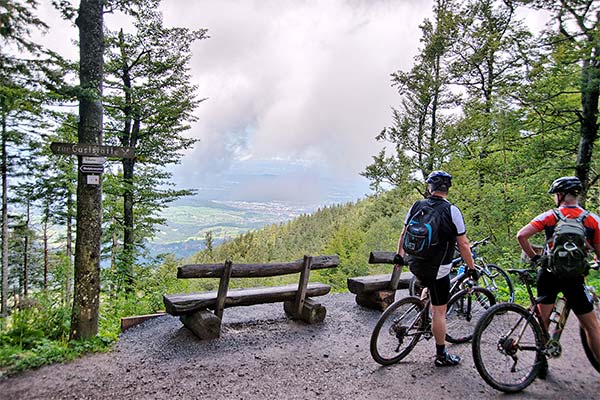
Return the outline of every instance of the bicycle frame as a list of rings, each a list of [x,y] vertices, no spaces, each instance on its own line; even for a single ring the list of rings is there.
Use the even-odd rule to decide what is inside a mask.
[[[520,271],[519,276],[520,280],[525,284],[526,288],[531,304],[528,309],[529,313],[526,322],[530,322],[531,318],[535,318],[542,331],[545,339],[545,343],[543,349],[538,349],[537,346],[532,347],[526,346],[520,348],[526,350],[540,350],[547,356],[554,358],[559,357],[562,352],[560,345],[560,339],[570,313],[570,308],[565,299],[565,304],[558,321],[556,321],[556,325],[550,335],[549,328],[541,315],[538,305],[541,303],[542,297],[536,298],[527,279],[528,272]],[[511,344],[514,346],[520,346],[519,342],[528,324],[523,324],[521,330],[517,336],[517,340]],[[508,333],[512,334],[522,322],[525,319],[522,317]]]

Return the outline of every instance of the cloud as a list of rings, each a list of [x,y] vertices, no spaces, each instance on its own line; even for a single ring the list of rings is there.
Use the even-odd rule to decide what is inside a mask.
[[[185,158],[181,168],[192,166],[200,174],[214,174],[239,158],[304,160],[319,164],[330,173],[342,177],[357,177],[381,146],[373,139],[391,120],[390,107],[398,102],[398,96],[390,85],[390,74],[398,69],[409,69],[417,50],[421,33],[418,26],[431,12],[431,3],[419,1],[352,1],[333,0],[316,2],[292,0],[220,1],[187,1],[184,13],[180,2],[168,1],[163,4],[165,19],[169,24],[194,28],[208,28],[211,38],[195,44],[192,65],[194,80],[199,87],[199,96],[209,98],[197,108],[199,120],[189,134],[202,140]]]
[[[328,191],[319,181],[330,179],[346,182],[364,180],[358,175],[382,146],[373,139],[383,128],[391,123],[391,107],[399,103],[399,97],[390,84],[390,74],[399,69],[409,69],[418,50],[421,33],[418,27],[431,13],[432,3],[419,0],[329,0],[317,1],[295,0],[163,0],[161,7],[167,25],[187,27],[192,29],[207,28],[210,38],[194,44],[191,71],[193,83],[198,85],[198,98],[209,98],[200,104],[196,112],[198,120],[186,134],[201,140],[184,157],[180,164],[171,168],[178,186],[187,188],[218,187],[220,178],[231,177],[232,171],[247,161],[273,160],[279,168],[286,162],[304,166],[302,170],[286,171],[284,167],[273,173],[272,179],[260,178],[260,186],[264,193],[281,186],[285,180],[314,188],[314,194]],[[78,58],[77,48],[69,41],[78,37],[77,29],[68,22],[60,20],[56,11],[42,1],[39,12],[52,26],[44,41],[70,57]],[[106,14],[105,25],[115,30],[123,21],[117,16]],[[242,194],[243,181],[236,191]]]

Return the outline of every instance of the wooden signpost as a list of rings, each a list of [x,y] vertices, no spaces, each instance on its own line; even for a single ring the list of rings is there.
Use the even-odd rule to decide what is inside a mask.
[[[87,175],[87,184],[94,185],[98,185],[100,181],[99,176],[104,170],[104,164],[107,158],[115,158],[119,159],[128,158],[134,158],[134,147],[128,147],[112,146],[92,144],[70,143],[52,142],[49,147],[54,154],[82,156],[81,164],[78,170]]]
[[[54,154],[73,155],[92,157],[125,158],[134,158],[134,147],[125,147],[90,144],[68,143],[52,142],[50,146],[51,150]]]

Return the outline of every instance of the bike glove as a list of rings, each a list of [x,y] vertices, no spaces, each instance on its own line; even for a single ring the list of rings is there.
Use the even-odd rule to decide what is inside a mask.
[[[535,254],[530,260],[530,264],[533,266],[537,266],[541,258],[542,257],[538,254]]]
[[[472,280],[477,280],[479,277],[480,276],[476,268],[472,269],[469,268],[467,273],[468,273],[469,278],[474,279]]]
[[[395,254],[393,261],[394,264],[397,265],[405,265],[405,262],[403,258],[400,254]]]

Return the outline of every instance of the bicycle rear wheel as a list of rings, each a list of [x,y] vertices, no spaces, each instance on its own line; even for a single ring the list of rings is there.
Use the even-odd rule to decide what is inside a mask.
[[[394,303],[386,309],[377,322],[371,336],[370,345],[370,351],[374,360],[380,364],[385,365],[389,365],[397,362],[404,358],[416,345],[419,339],[424,332],[427,325],[423,302],[419,299],[415,297],[406,297]]]
[[[542,353],[544,343],[542,330],[535,318],[529,311],[519,305],[511,303],[501,303],[491,307],[476,325],[472,342],[472,350],[474,363],[481,377],[491,386],[497,390],[509,393],[521,391],[531,384],[538,374],[545,359]]]
[[[480,278],[479,286],[485,287],[493,293],[498,303],[503,302],[514,302],[514,289],[512,281],[508,274],[501,268],[494,264],[486,264],[484,268],[478,269],[481,275]]]
[[[456,293],[449,301],[447,306],[446,321],[446,340],[451,343],[464,343],[470,341],[472,338],[475,326],[483,314],[492,306],[496,303],[494,296],[489,290],[479,287],[474,287],[470,288],[466,288]]]

